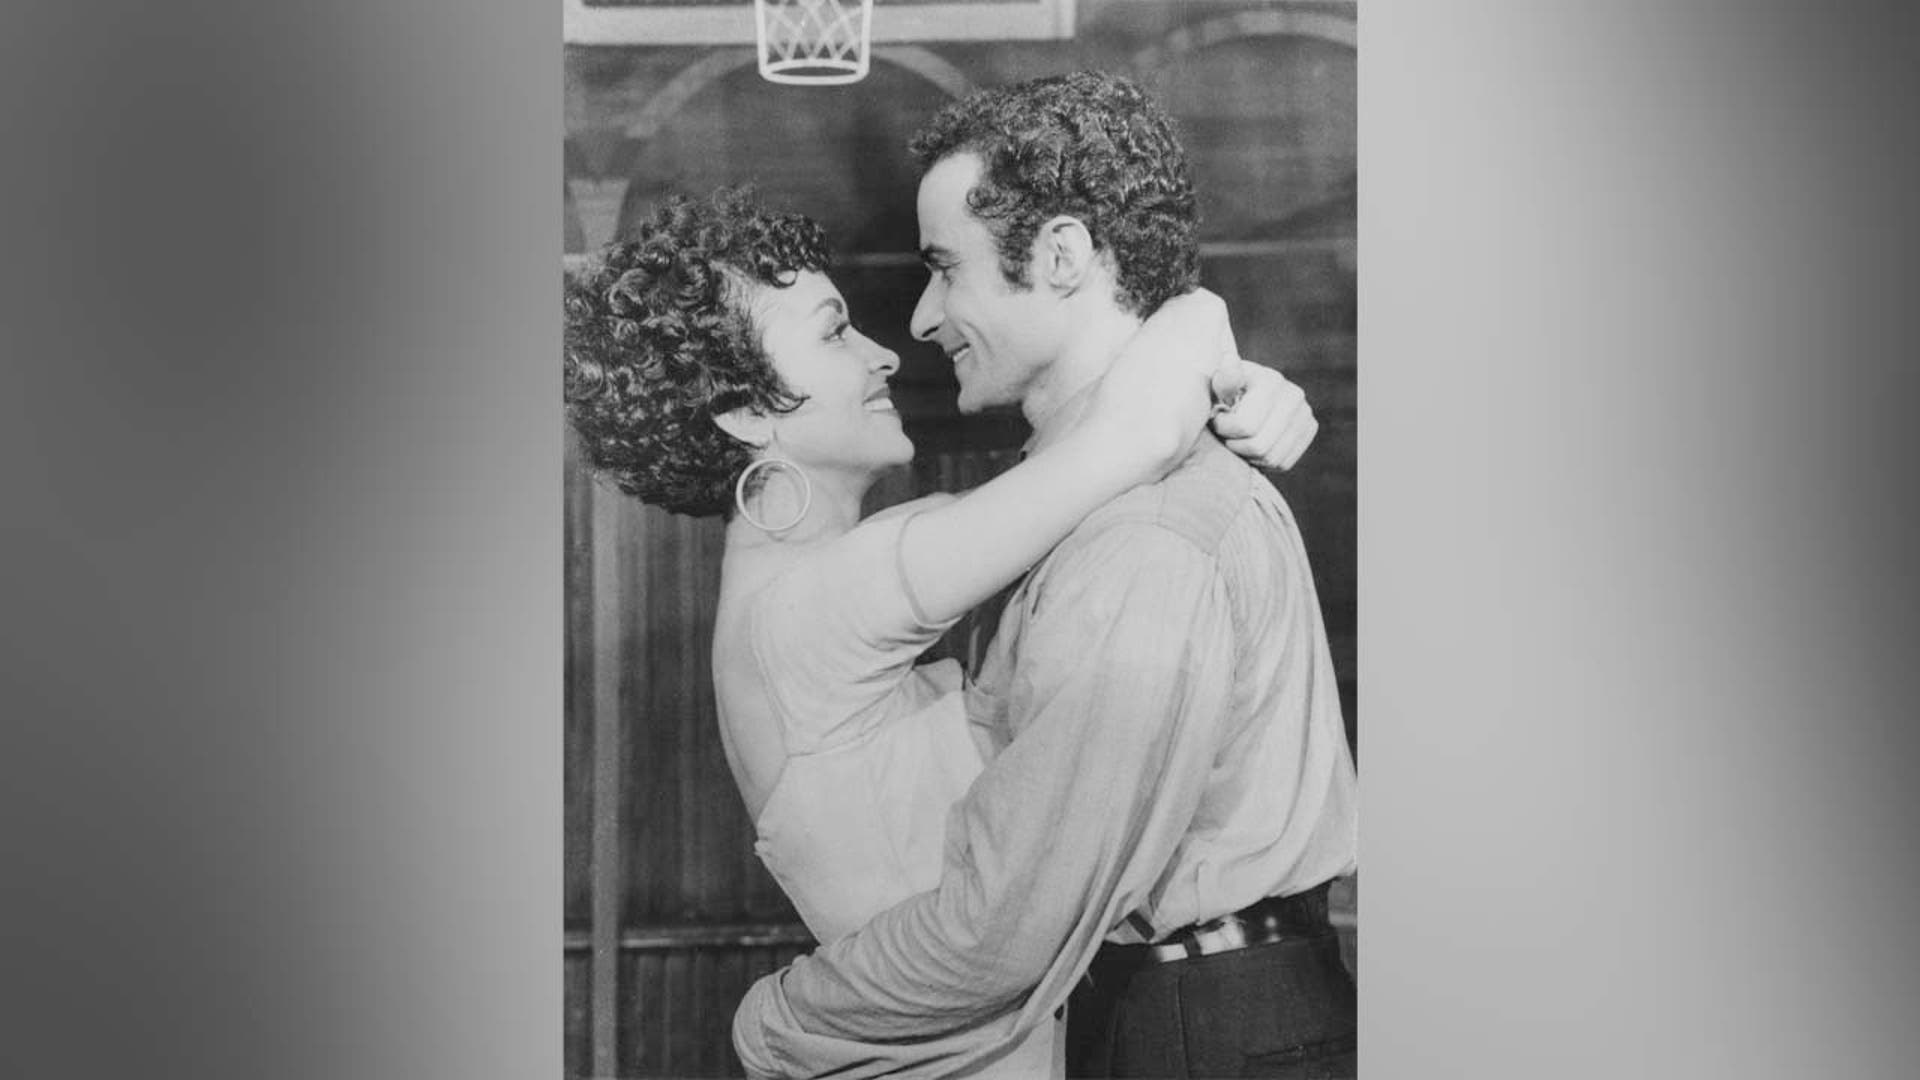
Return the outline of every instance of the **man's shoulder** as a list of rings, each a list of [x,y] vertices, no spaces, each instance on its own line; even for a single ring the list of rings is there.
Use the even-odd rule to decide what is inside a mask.
[[[1183,463],[1160,481],[1136,487],[1095,509],[1057,549],[1063,553],[1081,545],[1099,542],[1114,543],[1122,538],[1170,534],[1208,555],[1215,551],[1233,524],[1249,510],[1256,486],[1267,482],[1242,460],[1207,435]]]

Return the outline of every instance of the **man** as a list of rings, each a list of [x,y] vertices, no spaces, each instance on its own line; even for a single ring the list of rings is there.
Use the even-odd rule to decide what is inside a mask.
[[[1163,482],[1135,489],[1095,512],[1014,588],[968,701],[971,718],[992,730],[1001,749],[952,816],[942,884],[877,916],[866,928],[755,984],[735,1017],[735,1046],[754,1075],[949,1075],[975,1069],[1068,1001],[1069,1076],[1353,1076],[1354,997],[1325,913],[1325,883],[1355,868],[1356,783],[1309,567],[1289,511],[1265,478],[1206,438]],[[990,91],[944,109],[912,143],[924,171],[917,203],[923,256],[933,274],[912,319],[915,336],[938,343],[954,361],[963,412],[1018,404],[1042,447],[1069,427],[1113,356],[1149,312],[1197,282],[1194,198],[1183,155],[1164,116],[1134,86],[1114,77],[1083,73]]]

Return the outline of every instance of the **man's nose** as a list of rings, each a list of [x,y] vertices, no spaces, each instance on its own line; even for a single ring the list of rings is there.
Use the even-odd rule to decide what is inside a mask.
[[[915,340],[930,341],[941,326],[944,317],[943,304],[938,294],[940,286],[938,278],[934,276],[925,286],[910,320],[910,331]]]

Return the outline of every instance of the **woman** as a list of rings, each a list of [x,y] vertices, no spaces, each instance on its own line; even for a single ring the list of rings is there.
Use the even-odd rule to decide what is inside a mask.
[[[1235,358],[1222,306],[1208,293],[1173,300],[1151,319],[1103,380],[1087,416],[1070,435],[963,497],[931,496],[860,521],[861,500],[881,473],[910,461],[913,451],[886,391],[899,359],[851,326],[844,300],[828,278],[824,234],[807,218],[767,211],[741,192],[722,192],[704,204],[677,199],[567,286],[566,406],[590,464],[624,491],[678,513],[729,515],[712,661],[723,748],[757,831],[756,851],[823,944],[858,928],[874,914],[939,881],[945,815],[980,770],[987,750],[966,724],[956,663],[916,664],[917,657],[963,614],[1011,582],[1095,508],[1133,485],[1157,479],[1183,458],[1211,414],[1210,382],[1237,386],[1248,374]],[[1057,1076],[1055,1032],[1043,1027],[980,1075]],[[1312,436],[1310,416],[1283,438],[1274,424],[1232,429],[1285,456]]]

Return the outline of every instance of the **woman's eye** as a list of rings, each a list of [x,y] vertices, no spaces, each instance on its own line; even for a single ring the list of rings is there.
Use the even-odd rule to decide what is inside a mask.
[[[844,340],[851,329],[851,324],[847,322],[842,322],[833,328],[828,336],[828,340],[835,342],[839,342]]]

